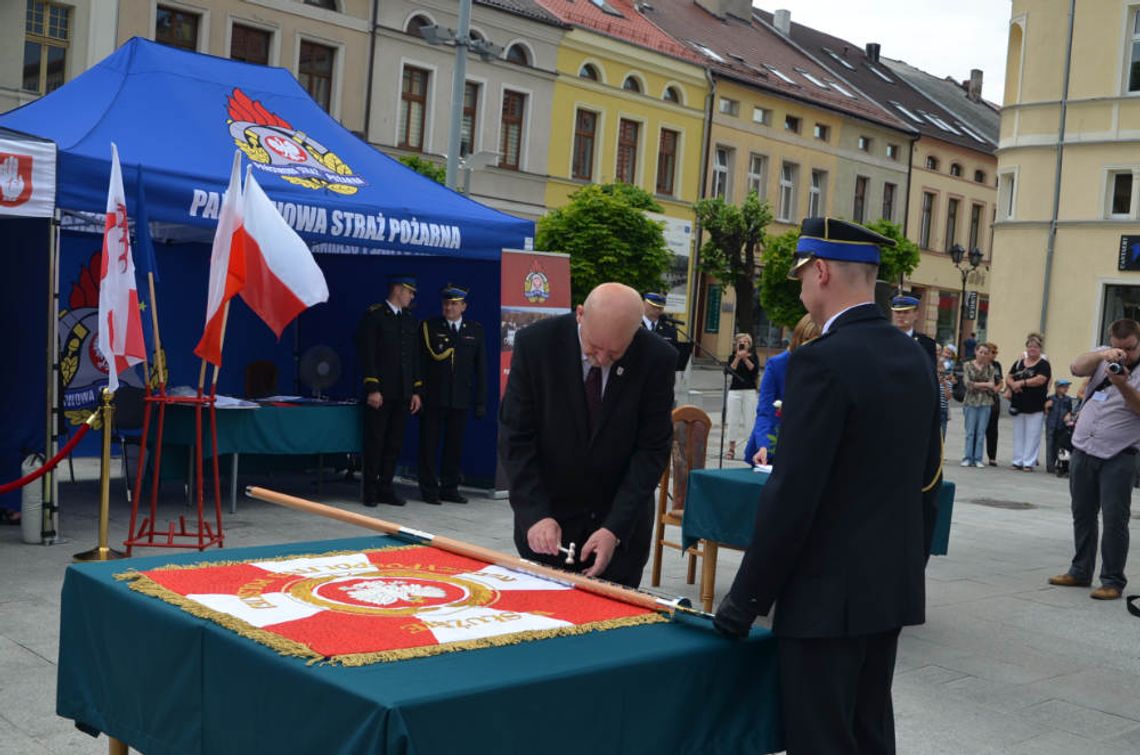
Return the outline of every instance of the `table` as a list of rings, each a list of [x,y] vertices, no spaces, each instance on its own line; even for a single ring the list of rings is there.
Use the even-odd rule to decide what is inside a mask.
[[[217,413],[218,455],[230,455],[232,465],[230,478],[231,514],[236,511],[239,454],[289,455],[294,454],[356,453],[362,448],[362,412],[360,404],[306,403],[295,405],[262,405],[256,408],[218,408]],[[164,446],[184,446],[191,452],[195,442],[193,406],[168,405],[165,419]],[[213,456],[209,439],[208,413],[203,412],[204,460]]]
[[[694,470],[690,472],[682,525],[682,547],[686,549],[704,541],[700,595],[704,611],[711,611],[715,592],[716,561],[720,544],[744,550],[751,542],[760,492],[770,475],[748,468]],[[943,555],[947,553],[955,489],[954,482],[943,481],[940,492],[937,517],[932,544],[932,555]]]
[[[366,537],[200,553],[152,556],[116,562],[75,564],[67,569],[62,592],[57,713],[151,755],[170,753],[398,753],[402,755],[618,752],[625,753],[766,753],[781,750],[775,639],[764,629],[756,629],[740,643],[719,637],[704,619],[688,619],[354,668],[305,664],[303,660],[281,656],[216,624],[130,589],[112,576],[131,568],[143,570],[162,565],[359,549],[399,543],[390,537]]]

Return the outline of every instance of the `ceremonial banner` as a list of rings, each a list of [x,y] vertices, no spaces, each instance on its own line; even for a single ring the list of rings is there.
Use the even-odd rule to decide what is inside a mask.
[[[503,249],[501,268],[501,343],[500,396],[505,391],[515,335],[523,327],[544,318],[569,312],[571,308],[571,291],[570,260],[568,254]]]
[[[170,567],[117,575],[131,582],[132,589],[161,598],[197,616],[207,618],[287,655],[354,666],[663,621],[657,613],[550,581],[425,546],[405,547],[296,556],[267,560]]]
[[[19,138],[15,135],[0,137],[0,215],[31,217],[50,217],[54,214],[56,186],[56,145],[52,142]]]

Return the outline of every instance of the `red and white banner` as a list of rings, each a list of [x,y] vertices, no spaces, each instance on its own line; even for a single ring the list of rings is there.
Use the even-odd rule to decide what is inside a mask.
[[[395,660],[661,621],[655,612],[578,590],[571,586],[491,565],[426,546],[413,546],[355,552],[290,557],[225,565],[158,569],[131,575],[131,588],[169,601],[194,614],[207,617],[286,654],[353,665]]]
[[[50,217],[54,214],[56,186],[56,145],[51,142],[20,139],[14,136],[2,136],[0,140],[0,215],[28,217]]]
[[[130,244],[130,234],[120,165],[116,146],[112,143],[112,160],[100,271],[98,348],[108,367],[108,387],[113,393],[118,387],[118,374],[146,359],[134,264]]]
[[[225,310],[225,304],[245,286],[246,269],[240,233],[242,222],[242,199],[240,169],[241,165],[240,152],[235,151],[229,185],[223,198],[211,254],[206,319],[203,335],[194,350],[194,354],[216,366],[221,366]]]

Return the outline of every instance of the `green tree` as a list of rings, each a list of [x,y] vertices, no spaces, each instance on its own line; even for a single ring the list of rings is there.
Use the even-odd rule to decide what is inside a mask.
[[[783,327],[793,327],[806,312],[800,300],[800,285],[798,281],[789,280],[787,276],[793,264],[795,251],[799,236],[799,229],[792,229],[778,236],[767,235],[764,240],[764,250],[761,257],[762,270],[760,278],[760,301],[770,321]]]
[[[420,174],[426,176],[439,183],[444,184],[446,180],[446,168],[414,154],[400,157],[398,161]]]
[[[918,245],[904,236],[900,225],[896,224],[884,219],[880,219],[864,226],[875,232],[894,240],[897,245],[893,248],[882,248],[879,279],[897,287],[901,278],[908,276],[916,269],[920,261],[920,251]]]
[[[701,248],[701,270],[734,287],[736,296],[736,330],[751,333],[754,327],[755,280],[757,272],[758,254],[767,224],[773,219],[769,203],[760,200],[756,192],[752,190],[739,207],[726,203],[720,198],[705,199],[697,202],[694,209],[703,231],[709,236]]]
[[[572,302],[579,305],[596,285],[610,280],[624,283],[640,291],[660,290],[664,274],[671,264],[671,255],[665,244],[662,224],[647,217],[645,211],[661,212],[663,208],[645,191],[625,183],[613,183],[605,185],[587,185],[573,193],[568,204],[549,213],[537,222],[536,248],[571,254]]]

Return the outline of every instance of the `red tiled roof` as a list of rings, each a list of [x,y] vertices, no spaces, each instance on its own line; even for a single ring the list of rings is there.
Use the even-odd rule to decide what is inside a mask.
[[[630,0],[604,0],[603,4],[619,14],[607,13],[602,7],[591,0],[534,0],[541,6],[563,22],[611,36],[654,51],[702,65],[704,61],[691,48],[679,43],[643,16]]]
[[[856,96],[849,97],[830,87],[836,77],[764,24],[730,17],[720,19],[691,0],[651,0],[651,8],[646,8],[644,16],[677,40],[696,50],[695,44],[702,46],[719,56],[721,61],[702,53],[702,62],[718,74],[788,97],[848,114],[902,131],[914,131],[907,123],[880,105],[839,82],[839,86]],[[824,89],[811,82],[803,72],[830,86]],[[793,81],[789,83],[764,66],[772,66]]]

